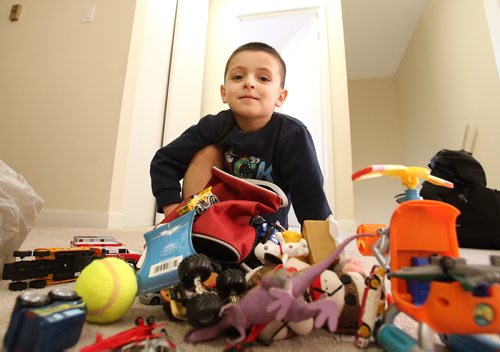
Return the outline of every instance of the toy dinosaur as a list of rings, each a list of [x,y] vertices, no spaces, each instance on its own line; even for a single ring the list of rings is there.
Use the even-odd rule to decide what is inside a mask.
[[[195,343],[212,339],[230,327],[234,327],[241,336],[230,342],[239,343],[245,339],[247,329],[252,326],[266,324],[273,320],[283,320],[295,323],[315,316],[314,327],[320,329],[326,322],[330,331],[335,331],[339,314],[337,305],[334,301],[323,299],[308,303],[304,300],[304,294],[315,278],[328,268],[351,241],[366,235],[358,234],[348,238],[339,245],[330,255],[320,262],[301,271],[293,273],[280,269],[266,274],[262,279],[261,283],[248,292],[239,303],[233,303],[223,306],[220,312],[222,319],[215,325],[209,327],[193,330],[186,334],[185,338],[187,342]]]

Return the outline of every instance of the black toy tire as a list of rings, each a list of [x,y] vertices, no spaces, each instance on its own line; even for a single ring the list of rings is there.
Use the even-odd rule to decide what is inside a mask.
[[[222,306],[222,302],[219,296],[214,292],[208,292],[193,296],[187,303],[186,309],[187,311],[187,319],[189,324],[195,328],[199,328],[212,326],[219,322],[221,318],[219,315],[220,310]]]
[[[9,282],[8,289],[11,291],[19,291],[26,290],[28,287],[28,282],[22,281],[15,281],[10,283]]]
[[[38,257],[45,257],[50,255],[51,254],[50,250],[45,250],[46,249],[42,250],[34,250],[33,252],[33,256]]]
[[[145,321],[147,325],[152,325],[154,324],[156,320],[154,316],[150,315],[152,316],[148,316]]]
[[[187,257],[183,259],[179,265],[178,270],[178,274],[180,279],[187,289],[193,288],[194,280],[198,275],[203,283],[206,280],[210,277],[212,270],[212,265],[209,258],[206,255],[198,253]]]
[[[14,251],[13,252],[13,257],[19,257],[21,258],[28,257],[32,256],[32,251],[26,250],[16,250]]]
[[[202,206],[198,205],[196,205],[195,208],[194,208],[197,215],[202,215],[204,212],[204,210]]]
[[[214,260],[211,260],[211,268],[212,272],[214,272],[218,274],[220,274],[222,270],[222,267],[220,263]]]
[[[128,260],[126,261],[129,265],[130,266],[136,271],[137,271],[137,262],[134,260]]]
[[[49,297],[54,301],[74,301],[80,299],[80,296],[74,290],[67,288],[54,288],[56,289],[52,289],[49,293]]]
[[[74,272],[67,272],[65,273],[61,273],[53,274],[52,280],[54,281],[52,282],[58,282],[62,281],[71,280],[76,278]]]
[[[33,291],[27,291],[17,296],[16,302],[15,309],[19,309],[25,307],[38,307],[48,305],[50,302],[50,298],[44,293]]]
[[[188,298],[186,294],[186,291],[182,283],[178,283],[178,284],[168,288],[170,299],[180,303],[184,305],[187,302]]]
[[[30,289],[31,288],[36,289],[40,289],[46,287],[47,285],[47,284],[46,280],[42,279],[39,279],[35,280],[31,280],[28,285]]]
[[[233,292],[238,295],[242,294],[247,288],[246,284],[245,275],[241,270],[234,268],[228,268],[223,271],[218,276],[216,282],[216,286],[217,290],[221,292],[224,296],[228,296]]]
[[[214,195],[210,195],[208,199],[208,203],[211,205],[213,205],[217,203],[219,203],[219,202],[218,198]]]
[[[156,296],[154,297],[150,300],[150,305],[160,305],[161,303],[161,301],[159,297]]]

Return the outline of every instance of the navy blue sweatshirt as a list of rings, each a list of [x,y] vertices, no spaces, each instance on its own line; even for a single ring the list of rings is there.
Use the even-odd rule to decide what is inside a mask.
[[[331,213],[323,187],[323,179],[310,133],[302,122],[290,116],[275,112],[269,122],[257,132],[242,132],[238,127],[232,110],[225,110],[215,115],[208,115],[200,119],[197,125],[193,125],[175,140],[158,150],[151,163],[150,173],[152,182],[152,190],[157,202],[158,212],[162,212],[164,206],[181,201],[181,190],[180,181],[183,177],[193,156],[201,149],[209,145],[215,145],[221,147],[224,153],[224,171],[241,178],[250,178],[266,180],[276,184],[283,190],[293,205],[297,218],[302,226],[304,220],[325,220]],[[263,216],[269,222],[277,220],[285,227],[289,227],[287,218],[289,207],[280,209],[276,214]]]

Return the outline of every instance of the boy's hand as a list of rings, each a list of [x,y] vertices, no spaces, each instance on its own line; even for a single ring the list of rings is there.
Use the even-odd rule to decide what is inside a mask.
[[[173,203],[175,204],[170,204],[166,206],[163,207],[163,212],[165,216],[165,217],[175,209],[180,203]]]

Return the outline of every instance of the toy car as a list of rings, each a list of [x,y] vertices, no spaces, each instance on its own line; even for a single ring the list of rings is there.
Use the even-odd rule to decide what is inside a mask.
[[[76,247],[70,248],[38,248],[34,250],[18,250],[13,252],[13,256],[21,259],[11,263],[5,263],[3,271],[2,279],[14,281],[8,285],[9,290],[18,291],[30,288],[42,288],[46,286],[61,283],[75,281],[84,267],[91,263],[94,259],[103,257],[102,248]],[[27,257],[34,257],[34,259],[24,259]],[[28,282],[29,279],[35,279]]]
[[[218,203],[219,201],[215,194],[212,193],[212,187],[209,187],[194,195],[187,199],[185,204],[177,210],[178,215],[182,215],[194,209],[197,215],[200,215],[212,205]]]
[[[56,351],[62,351],[74,346],[78,341],[86,318],[86,309],[83,300],[72,290],[65,288],[55,288],[47,294],[34,291],[26,291],[18,296],[12,312],[9,326],[4,339],[4,346],[7,351],[31,351],[35,352]]]
[[[159,291],[156,292],[146,293],[138,296],[140,297],[138,297],[140,303],[147,305],[160,305],[164,303],[165,303],[165,301]]]
[[[373,336],[375,325],[383,320],[383,315],[386,305],[385,282],[385,271],[379,264],[372,267],[370,274],[365,281],[365,288],[361,304],[361,310],[354,342],[357,347],[362,348],[366,348]]]
[[[100,236],[84,236],[78,235],[73,237],[73,240],[69,243],[73,247],[95,247],[102,248],[105,256],[110,257],[116,257],[125,261],[137,271],[137,264],[142,254],[136,252],[130,251],[123,243],[116,241],[113,237],[108,235]]]
[[[114,246],[119,247],[123,246],[123,243],[116,241],[115,238],[109,235],[93,236],[95,235],[76,235],[70,242],[71,247],[112,247]]]
[[[187,320],[189,324],[195,327],[204,327],[216,324],[220,319],[219,313],[220,309],[225,303],[236,302],[238,295],[242,294],[246,289],[246,283],[243,271],[233,268],[229,268],[221,271],[220,267],[206,256],[202,254],[195,254],[184,259],[180,264],[178,268],[179,276],[182,282],[172,287],[161,291],[162,295],[167,302],[164,306],[164,310],[169,318],[173,320]]]

